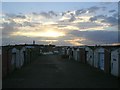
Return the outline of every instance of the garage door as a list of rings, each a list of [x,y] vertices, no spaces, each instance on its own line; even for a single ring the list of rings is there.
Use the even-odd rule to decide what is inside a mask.
[[[99,53],[99,65],[98,65],[101,70],[104,70],[104,53]]]

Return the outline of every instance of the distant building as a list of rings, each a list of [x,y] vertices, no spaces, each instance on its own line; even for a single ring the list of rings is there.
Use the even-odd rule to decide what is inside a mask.
[[[33,40],[33,45],[35,45],[35,40]]]

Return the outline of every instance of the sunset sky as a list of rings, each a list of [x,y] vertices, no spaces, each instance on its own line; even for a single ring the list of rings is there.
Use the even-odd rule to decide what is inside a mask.
[[[0,21],[1,24],[2,22],[2,26],[0,28],[2,28],[2,43],[3,45],[14,44],[31,44],[33,40],[35,40],[37,44],[44,44],[65,45],[77,45],[75,46],[84,45],[107,44],[113,44],[118,42],[118,3],[116,2],[107,2],[109,3],[101,2],[72,2],[3,2],[2,5],[2,12],[0,16],[2,16],[2,18]]]

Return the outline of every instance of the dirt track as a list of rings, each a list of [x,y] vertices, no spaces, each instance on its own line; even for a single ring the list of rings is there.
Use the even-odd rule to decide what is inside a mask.
[[[118,88],[118,79],[110,75],[108,75],[94,68],[89,66],[90,65],[80,63],[73,60],[62,59],[60,56],[56,55],[48,55],[46,56],[39,56],[37,60],[34,61],[30,64],[24,67],[20,70],[16,71],[8,77],[7,78],[3,80],[3,89],[6,88]]]

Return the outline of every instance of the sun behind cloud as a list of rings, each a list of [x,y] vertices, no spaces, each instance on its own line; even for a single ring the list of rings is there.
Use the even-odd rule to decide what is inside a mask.
[[[41,35],[39,36],[44,37],[58,37],[66,35],[65,34],[61,32],[53,31],[47,31],[39,34]]]
[[[49,37],[53,38],[56,37],[65,36],[65,33],[51,30],[43,32],[17,32],[10,34],[13,36],[20,36],[18,35],[22,36],[33,37]]]
[[[0,26],[0,28],[2,31],[2,37],[3,45],[7,45],[9,42],[10,44],[17,43],[15,44],[24,43],[31,43],[31,40],[34,40],[40,44],[52,44],[50,43],[57,45],[73,45],[77,46],[82,45],[88,45],[99,44],[110,43],[114,43],[118,42],[118,3],[112,3],[108,5],[105,5],[107,4],[101,6],[101,3],[85,3],[81,2],[79,3],[73,3],[69,5],[68,3],[49,3],[49,5],[45,3],[37,3],[38,6],[34,3],[15,3],[17,4],[11,3],[3,3],[3,11],[0,15],[0,24],[2,24],[2,26]],[[24,9],[23,8],[23,7],[18,7],[19,5],[21,6],[25,4]],[[90,6],[88,5],[91,4]],[[30,8],[35,8],[33,9]]]

